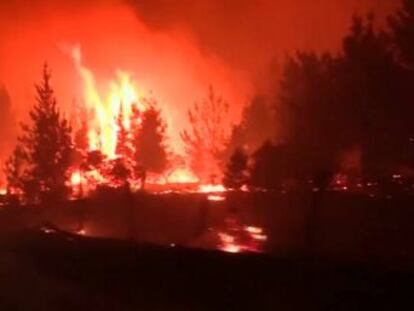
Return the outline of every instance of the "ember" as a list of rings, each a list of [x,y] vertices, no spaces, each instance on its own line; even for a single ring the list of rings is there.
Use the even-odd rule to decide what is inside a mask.
[[[249,226],[241,226],[237,220],[231,218],[226,220],[226,227],[225,231],[219,231],[217,234],[219,238],[219,243],[218,248],[223,251],[232,253],[249,252],[262,252],[264,248],[264,244],[267,240],[267,235],[264,234],[263,229],[259,227]]]
[[[219,195],[208,195],[208,197],[207,197],[209,201],[216,201],[218,202],[225,201],[225,196]]]
[[[199,190],[198,191],[202,193],[218,193],[227,191],[225,187],[223,185],[219,184],[204,184],[199,186]]]
[[[172,184],[195,184],[199,183],[199,179],[188,169],[184,168],[177,168],[170,173],[167,178],[168,182]]]

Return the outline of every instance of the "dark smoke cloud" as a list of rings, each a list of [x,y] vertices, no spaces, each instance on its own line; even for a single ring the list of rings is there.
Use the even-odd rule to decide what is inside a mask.
[[[297,49],[328,50],[336,50],[340,45],[341,39],[348,29],[353,13],[366,14],[372,11],[382,20],[399,6],[401,0],[297,0],[293,1],[289,0],[184,0],[177,1],[163,0],[127,0],[136,10],[139,17],[156,29],[162,30],[171,28],[187,32],[195,37],[207,52],[216,54],[225,59],[228,63],[256,74],[262,71],[272,58],[280,58],[284,55]]]

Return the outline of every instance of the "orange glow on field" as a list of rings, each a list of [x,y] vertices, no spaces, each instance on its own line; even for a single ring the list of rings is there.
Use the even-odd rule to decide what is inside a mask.
[[[253,226],[241,226],[236,219],[228,219],[225,230],[221,231],[217,234],[219,241],[218,249],[222,250],[222,251],[231,253],[250,252],[264,252],[264,244],[267,240],[267,236],[264,232],[264,228]]]
[[[231,253],[238,253],[242,250],[240,246],[235,243],[235,238],[232,236],[228,234],[224,233],[219,233],[219,237],[222,242],[222,246],[219,248],[223,251]]]
[[[247,227],[246,225],[245,230],[248,232],[252,234],[261,234],[263,231],[263,229],[258,227],[248,226]]]
[[[219,184],[202,184],[204,185],[200,185],[198,191],[201,193],[215,193],[226,192],[227,190],[223,185]]]
[[[219,202],[225,201],[225,197],[220,195],[208,195],[207,199],[210,201],[214,201]]]

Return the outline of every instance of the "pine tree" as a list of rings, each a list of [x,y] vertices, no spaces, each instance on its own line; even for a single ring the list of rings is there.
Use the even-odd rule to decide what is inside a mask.
[[[229,188],[237,190],[241,188],[245,184],[246,180],[246,175],[248,158],[246,154],[243,149],[237,148],[232,155],[228,164],[223,181],[224,185]]]
[[[402,6],[396,13],[389,18],[389,27],[391,30],[391,37],[395,47],[400,61],[412,71],[414,70],[414,45],[413,41],[414,35],[414,2],[411,0],[402,0]]]
[[[15,185],[19,185],[20,189],[24,194],[27,201],[33,202],[37,202],[52,198],[63,198],[67,190],[65,184],[67,178],[66,173],[70,165],[72,151],[71,128],[66,119],[62,117],[58,109],[53,90],[50,83],[51,75],[48,66],[44,65],[42,82],[36,86],[36,103],[30,112],[31,124],[22,125],[23,135],[19,137],[18,146],[15,153],[9,161],[10,166],[7,170],[7,175],[12,177],[17,168],[13,159],[20,152],[25,162],[25,169],[23,174],[17,177]]]
[[[140,173],[144,185],[147,172],[160,174],[163,173],[167,165],[167,153],[165,145],[165,124],[161,117],[160,112],[152,102],[148,109],[141,113],[141,123],[133,132],[133,143],[135,150],[135,160],[137,164],[137,169]]]

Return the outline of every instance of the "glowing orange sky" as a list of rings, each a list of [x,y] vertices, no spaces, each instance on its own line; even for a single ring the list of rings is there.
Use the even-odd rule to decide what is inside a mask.
[[[273,1],[267,0],[250,1],[186,0],[173,2],[165,0],[89,1],[72,0],[68,1],[33,1],[14,0],[0,3],[0,80],[9,91],[18,120],[22,120],[33,103],[34,93],[33,85],[39,78],[43,62],[47,60],[54,72],[53,80],[59,102],[67,114],[71,114],[74,101],[81,101],[81,80],[72,61],[64,48],[78,43],[82,49],[85,65],[95,73],[100,88],[104,91],[108,83],[119,69],[130,72],[137,83],[150,92],[158,99],[169,124],[173,127],[170,132],[174,141],[178,141],[178,133],[186,123],[186,111],[193,102],[204,95],[210,83],[228,99],[235,112],[233,116],[237,119],[239,111],[256,89],[263,84],[268,62],[275,56],[281,58],[288,52],[298,48],[331,49],[339,46],[342,37],[348,28],[352,14],[356,11],[364,12],[373,8],[381,17],[393,10],[399,1],[375,0],[302,0],[293,2],[286,0]]]
[[[39,77],[42,63],[47,60],[53,70],[53,81],[59,102],[68,114],[72,114],[71,107],[74,101],[81,102],[81,80],[67,49],[74,45],[80,45],[83,53],[84,63],[94,72],[102,92],[106,91],[110,81],[116,78],[116,70],[124,70],[130,73],[140,86],[153,94],[159,101],[169,125],[177,128],[170,132],[175,142],[178,140],[178,134],[186,120],[186,112],[192,103],[206,93],[209,84],[215,86],[230,101],[236,103],[244,103],[251,90],[250,84],[247,76],[228,67],[219,58],[201,54],[197,46],[188,39],[176,33],[150,31],[139,21],[131,10],[123,6],[82,11],[76,14],[51,16],[43,19],[30,22],[24,27],[8,34],[7,43],[3,44],[0,73],[11,95],[18,114],[26,113],[27,105],[33,102],[33,84]]]

